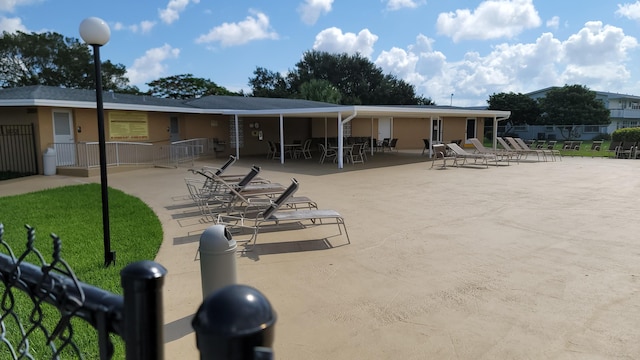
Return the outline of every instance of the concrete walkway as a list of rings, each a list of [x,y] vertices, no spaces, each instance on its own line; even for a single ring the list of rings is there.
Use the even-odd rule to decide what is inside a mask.
[[[429,169],[431,164],[417,154],[376,154],[368,164],[345,165],[343,170],[312,160],[291,161],[284,165],[261,158],[242,159],[232,168],[234,173],[246,173],[252,164],[263,166],[262,176],[287,185],[293,176],[302,184],[298,194],[317,200],[321,208],[336,209],[345,217],[351,240],[350,246],[333,225],[298,231],[272,232],[261,235],[255,252],[237,254],[239,282],[256,287],[269,298],[278,315],[274,350],[277,359],[511,359],[640,358],[640,269],[637,215],[640,211],[640,161],[565,157],[561,162],[527,162],[501,167]],[[141,198],[154,209],[163,224],[165,239],[155,260],[169,270],[164,290],[165,358],[198,359],[191,319],[202,300],[199,262],[195,258],[200,233],[212,224],[201,223],[198,216],[184,216],[191,211],[183,178],[192,176],[183,169],[152,168],[109,175],[109,185]],[[100,178],[36,177],[0,182],[0,196],[90,181],[98,183]],[[194,165],[217,165],[223,160]]]

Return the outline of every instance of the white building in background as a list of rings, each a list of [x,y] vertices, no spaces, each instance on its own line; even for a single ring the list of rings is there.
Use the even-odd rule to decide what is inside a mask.
[[[631,95],[599,91],[594,90],[596,94],[596,98],[601,100],[610,111],[610,116],[611,122],[608,126],[604,125],[580,125],[576,126],[570,139],[590,140],[602,133],[610,134],[617,129],[632,127],[640,127],[640,96]],[[542,138],[547,139],[562,139],[563,137],[559,128],[555,126],[515,126],[511,131],[524,138],[538,139]],[[525,94],[533,99],[537,99],[545,97],[547,92],[555,87],[549,87]]]

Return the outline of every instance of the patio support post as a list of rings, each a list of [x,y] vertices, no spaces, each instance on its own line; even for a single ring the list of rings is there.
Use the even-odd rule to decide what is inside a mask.
[[[90,17],[81,22],[79,30],[81,36],[86,43],[92,46],[94,57],[96,102],[98,125],[99,147],[100,171],[102,203],[103,231],[104,253],[104,266],[107,267],[111,264],[115,264],[115,251],[111,251],[110,238],[109,212],[108,197],[107,170],[105,133],[102,91],[101,65],[99,48],[107,43],[110,37],[110,29],[104,20],[94,17]]]
[[[343,154],[344,149],[343,148],[343,134],[344,132],[343,125],[341,117],[341,113],[339,111],[337,119],[338,133],[338,140],[337,138],[338,144],[338,169],[342,169],[344,165],[343,162],[344,159]]]
[[[279,122],[280,142],[280,156],[281,156],[280,160],[281,164],[284,164],[285,154],[285,148],[284,131],[283,118],[283,114],[280,114],[279,118]]]

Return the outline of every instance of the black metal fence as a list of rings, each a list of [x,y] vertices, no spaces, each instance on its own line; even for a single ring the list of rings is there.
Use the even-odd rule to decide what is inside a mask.
[[[0,286],[3,286],[0,304],[0,357],[4,359],[53,359],[84,358],[84,354],[74,340],[74,324],[71,319],[82,319],[97,330],[100,359],[112,359],[114,346],[110,339],[112,333],[124,339],[127,359],[163,359],[163,347],[162,288],[166,271],[162,266],[151,261],[146,261],[130,264],[121,271],[121,277],[124,296],[117,295],[96,287],[80,282],[70,267],[61,257],[61,240],[53,234],[53,260],[49,265],[35,245],[35,230],[28,227],[26,250],[17,257],[4,237],[4,227],[0,223]],[[40,264],[34,265],[24,260],[37,260]],[[38,347],[32,345],[34,338],[38,339]]]
[[[0,125],[0,173],[10,173],[16,176],[24,176],[33,175],[38,173],[38,156],[36,150],[36,145],[34,127],[33,123],[26,125]]]
[[[155,360],[164,358],[163,336],[162,289],[167,270],[153,261],[141,261],[126,266],[120,273],[123,292],[121,296],[79,281],[70,267],[61,256],[61,240],[53,233],[53,262],[47,263],[35,244],[35,230],[27,225],[27,247],[20,256],[15,255],[4,235],[4,226],[0,222],[0,359],[85,359],[85,354],[74,338],[76,319],[83,320],[96,330],[99,358],[105,360],[113,358],[114,350],[111,335],[119,336],[124,342],[126,359]],[[201,359],[256,360],[273,359],[272,346],[276,316],[268,300],[257,289],[241,285],[229,285],[212,292],[204,301],[196,313],[192,322]]]

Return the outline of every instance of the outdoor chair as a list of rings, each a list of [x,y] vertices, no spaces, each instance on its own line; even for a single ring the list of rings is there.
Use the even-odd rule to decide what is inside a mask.
[[[263,211],[259,211],[254,214],[246,214],[241,216],[233,215],[219,215],[217,219],[216,223],[228,226],[230,229],[239,228],[243,228],[252,230],[253,234],[247,241],[247,245],[246,250],[250,250],[255,246],[259,232],[269,225],[273,226],[278,230],[285,230],[290,228],[283,225],[292,224],[300,226],[295,229],[303,229],[315,226],[331,224],[337,224],[341,236],[343,228],[348,244],[350,241],[344,219],[337,211],[328,209],[315,209],[289,210],[283,209],[283,205],[295,194],[299,187],[298,181],[292,177],[292,183],[286,190]],[[328,220],[333,220],[330,223],[324,222]]]
[[[383,153],[385,149],[389,147],[391,139],[389,138],[384,138],[380,144],[379,148]]]
[[[474,147],[477,153],[494,155],[498,157],[498,160],[502,161],[506,160],[508,165],[513,157],[519,164],[520,153],[519,155],[517,152],[509,151],[502,149],[494,149],[485,147],[477,138],[471,138],[467,140],[469,140]]]
[[[630,159],[634,155],[634,151],[636,144],[636,142],[625,141],[624,140],[618,148],[616,156],[618,158],[625,158]]]
[[[442,169],[446,168],[447,164],[447,160],[451,160],[455,161],[455,157],[453,156],[448,155],[446,147],[444,144],[437,144],[432,146],[433,152],[431,168],[433,168],[437,160],[442,160],[442,165],[439,167]]]
[[[363,143],[357,143],[352,146],[347,155],[348,159],[352,164],[359,163],[364,163],[363,147]]]
[[[551,149],[533,149],[527,146],[521,138],[514,138],[514,139],[518,145],[519,144],[523,149],[527,150],[531,150],[536,151],[534,150],[542,151],[545,156],[545,161],[547,154],[551,156],[552,161],[556,161],[556,156],[561,159],[561,154],[559,150]],[[581,145],[581,140],[580,143]]]
[[[468,159],[473,159],[475,164],[479,160],[481,160],[481,164],[485,165],[488,169],[488,161],[491,160],[496,161],[497,165],[497,156],[493,154],[488,154],[472,153],[468,152],[455,143],[451,143],[446,145],[451,150],[454,155],[454,165],[458,166],[462,166],[466,164]],[[458,159],[462,159],[462,164],[458,163]]]
[[[335,149],[331,149],[327,148],[324,144],[319,143],[318,145],[320,150],[320,159],[319,163],[323,164],[326,159],[329,158],[333,158],[337,157],[337,152]]]
[[[423,147],[421,155],[424,155],[425,152],[429,152],[430,145],[429,140],[430,139],[423,139],[424,147]]]
[[[597,153],[601,151],[602,150],[602,146],[604,142],[604,140],[594,140],[591,145],[590,150],[592,157]]]
[[[543,160],[547,162],[545,150],[537,149],[533,149],[522,147],[514,138],[510,137],[503,138],[508,142],[508,146],[514,151],[518,152],[526,158],[530,154],[536,154],[538,162],[540,160],[540,156],[542,156]],[[504,143],[503,146],[504,148]]]
[[[622,143],[621,141],[611,141],[608,148],[605,152],[613,154],[614,157],[617,157],[618,151]]]
[[[390,151],[397,151],[396,148],[397,143],[398,139],[396,138],[392,138],[386,146],[389,150]],[[384,152],[384,149],[383,150]]]
[[[301,148],[295,148],[294,153],[294,157],[296,158],[300,158],[298,157],[302,156],[306,159],[311,159],[312,155],[310,149],[312,141],[311,139],[307,139],[304,143]]]

